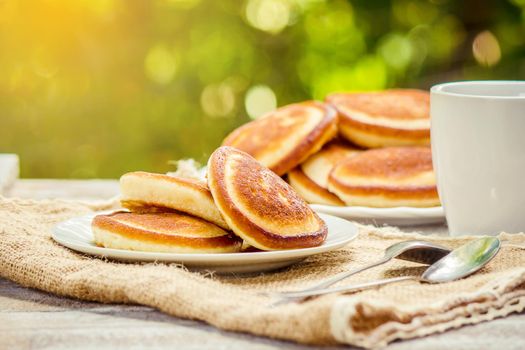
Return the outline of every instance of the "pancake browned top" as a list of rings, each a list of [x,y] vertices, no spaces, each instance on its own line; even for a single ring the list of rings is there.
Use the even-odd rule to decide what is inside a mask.
[[[283,180],[267,168],[263,166],[248,154],[231,147],[221,147],[212,154],[208,164],[208,182],[216,203],[224,218],[235,233],[257,248],[268,250],[275,249],[286,249],[315,246],[323,242],[327,233],[326,225],[310,208],[304,200]]]
[[[107,215],[99,215],[94,218],[92,225],[97,228],[101,229],[129,238],[141,241],[188,246],[199,248],[200,247],[213,247],[228,246],[234,244],[240,245],[241,241],[232,234],[209,222],[189,215],[174,212],[168,213],[144,213],[117,212]]]
[[[378,92],[356,93],[340,93],[329,95],[327,101],[336,107],[338,111],[344,115],[350,116],[356,112],[362,113],[371,118],[382,118],[408,122],[420,119],[429,119],[430,98],[428,92],[422,90],[410,89],[394,89]]]
[[[134,228],[151,231],[157,233],[169,235],[174,235],[190,237],[213,237],[225,235],[226,231],[213,224],[201,219],[180,213],[173,212],[169,213],[144,213],[140,214],[125,212],[118,212],[107,216],[115,221]]]
[[[428,171],[432,171],[432,161],[430,148],[426,147],[392,147],[388,148],[376,149],[365,151],[347,160],[338,167],[338,174],[341,176],[347,175],[368,177],[391,178],[395,178],[399,179],[408,177]]]
[[[432,166],[431,152],[429,147],[390,147],[388,148],[376,149],[365,151],[345,161],[334,168],[330,174],[329,179],[329,187],[334,188],[334,186],[342,190],[359,187],[374,188],[395,189],[400,191],[407,188],[413,189],[420,188],[430,188],[435,189],[435,178]]]
[[[335,136],[337,129],[336,111],[323,103],[310,101],[286,106],[269,113],[261,118],[244,125],[235,130],[223,141],[223,145],[235,147],[249,154],[279,175],[283,175],[321,148],[323,144]]]
[[[357,155],[344,161],[333,169],[329,176],[328,189],[339,196],[347,205],[352,205],[374,207],[395,207],[399,206],[424,207],[439,205],[435,176],[432,167],[431,152],[429,147],[388,147],[390,148],[375,149],[364,151]]]

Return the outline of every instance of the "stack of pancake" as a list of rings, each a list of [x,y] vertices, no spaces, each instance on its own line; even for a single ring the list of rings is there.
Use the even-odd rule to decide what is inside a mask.
[[[394,207],[401,206],[424,207],[440,205],[437,192],[429,145],[430,139],[429,94],[424,91],[408,89],[398,89],[378,92],[356,93],[338,93],[329,95],[324,103],[311,101],[285,106],[235,130],[223,141],[223,145],[231,146],[246,152],[280,176],[286,176],[291,186],[309,203],[342,206]]]
[[[262,250],[281,250],[317,246],[323,243],[327,234],[326,224],[284,180],[246,153],[230,147],[221,147],[211,155],[208,165],[207,182],[159,174],[136,172],[123,175],[120,180],[122,206],[129,210],[95,217],[92,223],[94,238],[97,245],[109,248],[172,253],[219,253],[240,252],[243,246],[249,246]]]

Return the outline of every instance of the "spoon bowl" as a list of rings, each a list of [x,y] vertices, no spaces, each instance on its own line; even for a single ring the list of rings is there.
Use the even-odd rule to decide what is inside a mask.
[[[498,253],[501,244],[499,239],[494,237],[488,237],[480,239],[474,240],[460,247],[433,264],[422,274],[420,280],[431,283],[439,283],[446,282],[462,278],[476,272],[488,263]]]

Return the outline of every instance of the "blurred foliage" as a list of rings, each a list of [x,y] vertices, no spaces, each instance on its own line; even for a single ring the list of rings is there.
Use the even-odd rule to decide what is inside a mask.
[[[124,172],[138,169],[162,172],[169,170],[168,160],[191,157],[204,161],[227,133],[237,126],[279,105],[312,98],[323,99],[327,92],[342,90],[370,90],[394,87],[428,87],[438,82],[468,79],[525,79],[525,1],[379,0],[350,1],[294,0],[143,0],[42,0],[28,1],[2,0],[0,7],[0,152],[14,152],[21,156],[23,177],[117,177]]]

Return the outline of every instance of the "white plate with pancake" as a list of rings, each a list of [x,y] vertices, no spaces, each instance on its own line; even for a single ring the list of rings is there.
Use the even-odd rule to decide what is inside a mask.
[[[298,262],[312,255],[330,251],[343,247],[356,237],[358,233],[357,227],[352,223],[334,216],[322,214],[319,215],[325,222],[328,228],[328,234],[325,242],[321,245],[316,247],[276,251],[268,251],[233,253],[182,254],[146,252],[105,248],[95,245],[91,226],[91,222],[95,214],[73,218],[60,223],[53,229],[52,238],[59,243],[71,249],[79,252],[127,262],[156,262],[179,263],[189,268],[199,270],[208,270],[220,273],[250,273],[268,271],[288,266]]]
[[[381,208],[354,206],[336,206],[311,204],[312,209],[318,213],[331,215],[348,220],[358,221],[358,222],[377,225],[412,226],[421,225],[440,224],[444,223],[445,219],[444,211],[442,206],[424,208],[412,207],[403,207]]]

